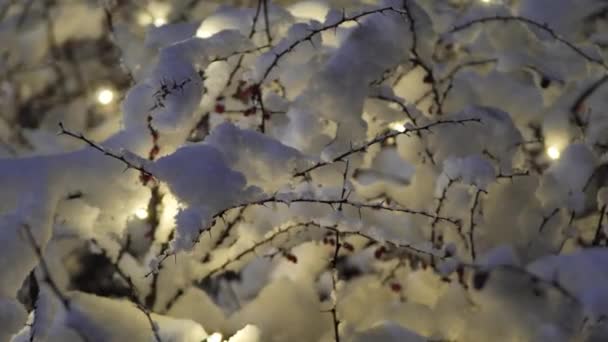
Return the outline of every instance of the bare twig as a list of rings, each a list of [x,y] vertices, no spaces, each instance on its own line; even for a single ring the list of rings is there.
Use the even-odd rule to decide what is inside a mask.
[[[267,41],[269,45],[272,44],[272,36],[271,36],[269,19],[268,10],[268,0],[260,0],[258,1],[263,1],[263,13],[265,32]]]
[[[491,22],[518,22],[526,24],[539,29],[547,33],[554,39],[561,43],[580,56],[588,61],[601,67],[608,72],[608,65],[601,59],[593,57],[574,44],[564,38],[546,24],[539,23],[529,18],[518,16],[490,16],[476,19],[454,27],[446,33],[451,34],[462,31],[474,26]]]
[[[475,219],[475,213],[480,202],[480,194],[486,191],[479,189],[477,189],[474,196],[473,203],[470,210],[469,225],[468,233],[470,246],[471,258],[474,262],[476,259],[476,251],[474,235],[475,231],[476,224]]]
[[[102,255],[109,261],[113,268],[115,272],[126,284],[129,290],[129,298],[135,305],[146,317],[148,321],[156,342],[161,342],[161,340],[157,325],[152,318],[150,312],[142,302],[140,301],[137,289],[130,276],[125,273],[119,266],[120,257],[115,261],[113,261],[106,250],[100,245],[96,239],[92,239],[91,242],[96,248],[100,250]]]
[[[40,246],[37,242],[31,231],[31,227],[27,224],[23,224],[23,230],[39,261],[40,266],[43,273],[44,280],[50,287],[52,291],[61,302],[66,310],[69,310],[71,306],[69,299],[63,294],[51,276],[49,268],[45,260]]]
[[[434,218],[447,222],[457,227],[460,227],[460,221],[452,218],[437,216],[422,210],[417,210],[394,206],[390,206],[379,203],[378,204],[357,202],[351,201],[346,198],[338,199],[298,198],[286,199],[274,196],[264,199],[235,205],[224,209],[214,214],[211,226],[214,224],[216,219],[221,217],[230,210],[252,206],[263,206],[269,204],[283,204],[289,206],[292,204],[297,203],[323,204],[332,207],[342,205],[348,205],[360,211],[363,209],[377,210],[423,216],[423,217]],[[160,254],[158,263],[159,267],[171,255],[165,252]],[[210,228],[208,227],[202,227],[193,242],[198,243],[202,233]],[[153,270],[146,274],[146,277],[158,273]]]
[[[468,118],[470,119],[454,120],[439,120],[420,127],[409,127],[402,131],[394,131],[371,140],[355,148],[349,150],[328,161],[322,161],[304,170],[295,173],[293,177],[301,177],[312,171],[330,164],[342,161],[347,157],[354,154],[366,151],[369,147],[400,135],[406,135],[418,132],[430,131],[434,127],[443,125],[458,124],[465,125],[463,124],[474,122],[480,123],[482,121],[477,118]]]
[[[538,232],[541,233],[542,233],[548,223],[560,210],[559,208],[555,208],[548,216],[543,216],[543,218],[540,225],[539,224]]]
[[[502,172],[497,175],[496,176],[497,179],[506,179],[513,180],[514,178],[530,176],[530,171],[528,170],[524,170],[526,171],[518,171],[511,173],[507,174]]]
[[[332,318],[333,327],[334,333],[334,338],[335,342],[340,342],[340,338],[339,329],[340,321],[338,317],[337,306],[337,288],[338,276],[337,263],[340,250],[341,246],[340,237],[340,232],[336,230],[335,235],[335,246],[333,255],[331,261],[330,261],[332,277],[332,294],[330,297],[332,301],[332,306],[330,310]]]
[[[74,133],[66,129],[65,128],[62,122],[59,122],[60,131],[59,135],[67,135],[76,139],[81,140],[86,143],[93,148],[99,151],[105,155],[115,159],[121,162],[129,169],[134,169],[138,171],[143,175],[151,178],[155,178],[153,174],[145,169],[142,165],[136,165],[129,161],[122,155],[117,154],[108,150],[102,146],[89,139],[81,133]]]
[[[437,108],[436,109],[438,115],[443,114],[443,107],[441,98],[434,74],[432,66],[428,64],[423,60],[418,51],[418,37],[416,29],[416,22],[414,16],[410,10],[408,1],[407,0],[402,2],[405,10],[404,13],[408,20],[409,24],[408,28],[412,37],[412,44],[410,51],[414,65],[420,66],[426,72],[425,82],[430,84],[434,102]]]
[[[332,30],[348,22],[358,22],[358,20],[369,15],[383,13],[391,11],[399,13],[403,12],[390,6],[365,11],[349,17],[343,15],[342,19],[333,24],[324,26],[320,28],[311,30],[304,37],[293,42],[282,51],[274,54],[274,57],[269,65],[263,73],[261,78],[258,83],[261,84],[267,79],[273,69],[277,66],[279,61],[299,45],[307,41],[312,42],[313,37],[325,31]]]
[[[594,246],[598,246],[602,240],[606,238],[605,234],[603,230],[604,229],[603,225],[603,221],[606,214],[607,205],[603,204],[601,208],[599,217],[594,237],[592,241],[592,245]]]

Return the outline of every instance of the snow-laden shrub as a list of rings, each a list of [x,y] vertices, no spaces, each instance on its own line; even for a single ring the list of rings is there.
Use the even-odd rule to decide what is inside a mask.
[[[191,1],[54,1],[0,1],[0,282],[0,341],[460,341],[602,341],[608,339],[608,258],[606,137],[608,82],[606,0],[415,0]]]

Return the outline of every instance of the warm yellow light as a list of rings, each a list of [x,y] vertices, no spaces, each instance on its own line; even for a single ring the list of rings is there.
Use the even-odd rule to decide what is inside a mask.
[[[223,336],[221,333],[217,332],[215,333],[214,333],[208,337],[207,336],[206,342],[222,342],[223,340]]]
[[[148,13],[151,17],[151,22],[154,26],[158,27],[167,24],[167,19],[171,11],[170,2],[160,1],[150,1],[147,10]]]
[[[555,160],[559,158],[560,156],[560,150],[555,146],[550,146],[547,150],[546,152],[550,159]]]
[[[158,17],[154,19],[154,26],[158,27],[161,26],[165,25],[167,22],[166,18],[162,17]]]
[[[142,11],[137,14],[136,19],[139,25],[144,26],[150,25],[153,21],[153,17],[149,14],[143,11]]]
[[[111,89],[105,88],[103,88],[98,91],[97,95],[97,99],[99,103],[103,105],[107,105],[111,103],[114,99],[114,93]]]
[[[389,128],[392,130],[400,132],[404,132],[406,130],[405,123],[406,122],[393,122],[389,124]]]
[[[134,213],[137,218],[143,220],[147,218],[148,218],[148,211],[144,208],[140,208],[136,209],[135,213]]]

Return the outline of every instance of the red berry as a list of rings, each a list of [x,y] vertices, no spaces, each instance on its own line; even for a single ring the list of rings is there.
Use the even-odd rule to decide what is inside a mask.
[[[140,176],[140,180],[145,186],[152,178],[152,176],[147,174],[141,174]]]
[[[380,246],[375,252],[374,254],[375,258],[380,259],[386,251],[386,248],[384,246]]]
[[[292,254],[288,253],[284,253],[286,254],[284,255],[286,259],[295,264],[296,262],[297,264],[298,260],[296,256]]]

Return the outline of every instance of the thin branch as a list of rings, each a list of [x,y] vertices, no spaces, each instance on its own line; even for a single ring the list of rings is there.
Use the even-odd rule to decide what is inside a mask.
[[[388,139],[396,137],[400,135],[406,135],[418,132],[431,131],[432,127],[453,124],[459,124],[463,125],[467,123],[474,122],[480,123],[482,121],[478,118],[468,118],[470,119],[454,120],[439,120],[420,127],[408,127],[403,131],[395,131],[382,135],[365,143],[360,146],[347,151],[328,161],[322,161],[304,170],[295,173],[293,177],[301,177],[312,171],[325,166],[328,165],[345,160],[345,158],[353,154],[364,152],[371,146],[380,143],[382,143]]]
[[[452,69],[444,76],[438,79],[437,82],[440,85],[446,82],[453,82],[454,77],[461,71],[473,67],[475,67],[491,63],[496,63],[498,59],[486,59],[482,60],[476,60],[464,62],[456,66]],[[413,103],[413,104],[417,106],[421,104],[424,100],[433,94],[432,89],[427,91],[417,98]]]
[[[512,180],[515,178],[530,176],[530,171],[528,170],[524,170],[526,171],[518,171],[511,173],[508,174],[500,172],[496,177],[498,179],[508,179]]]
[[[415,18],[410,10],[409,5],[407,0],[402,2],[405,9],[405,14],[408,20],[409,24],[408,28],[412,37],[412,45],[409,52],[413,55],[412,61],[415,65],[419,66],[425,71],[426,75],[424,82],[426,83],[430,83],[434,102],[437,107],[436,109],[438,115],[443,114],[443,106],[440,94],[437,85],[432,66],[428,64],[423,60],[418,51],[418,39],[417,35]]]
[[[143,175],[147,177],[154,178],[153,174],[145,169],[142,165],[136,165],[129,161],[122,155],[117,154],[108,150],[102,146],[89,139],[81,133],[74,133],[66,129],[65,128],[62,122],[59,122],[60,131],[59,135],[66,135],[75,138],[84,142],[93,148],[99,151],[105,155],[115,159],[121,162],[129,169],[134,169],[138,171]]]
[[[245,54],[241,54],[238,59],[237,63],[230,73],[227,81],[224,87],[224,90],[219,94],[221,94],[228,88],[229,88],[233,81],[236,74],[241,67],[244,60]],[[256,26],[261,12],[262,0],[258,0],[255,14],[253,18],[251,27],[248,36],[251,40],[256,32]]]
[[[358,20],[368,15],[382,13],[389,11],[400,13],[404,12],[389,6],[376,9],[364,11],[358,14],[348,17],[343,15],[342,19],[333,24],[324,26],[320,28],[311,30],[304,37],[293,42],[282,51],[274,54],[274,58],[264,72],[258,84],[262,84],[268,77],[273,69],[278,66],[279,60],[292,51],[301,44],[307,41],[312,42],[313,37],[325,31],[336,29],[339,26],[351,21],[358,22]]]
[[[560,210],[559,208],[555,208],[548,216],[543,216],[543,219],[540,224],[538,230],[539,233],[542,233],[548,223]]]
[[[373,99],[375,99],[391,103],[393,103],[400,107],[400,108],[406,115],[409,120],[415,125],[417,125],[417,121],[416,119],[412,114],[405,103],[401,100],[397,98],[388,97],[380,94],[376,95],[370,97]]]
[[[575,113],[579,111],[587,99],[590,97],[605,84],[608,83],[608,75],[604,75],[604,76],[592,84],[581,93],[574,102],[570,109],[571,113]]]
[[[261,89],[257,88],[256,87],[256,91],[253,97],[255,102],[256,99],[258,103],[261,111],[261,121],[259,125],[259,129],[261,133],[265,133],[265,127],[267,114],[264,103],[263,98],[263,96],[261,92]]]
[[[340,237],[340,232],[336,230],[335,235],[335,246],[333,256],[330,262],[331,267],[332,279],[332,295],[330,296],[332,301],[332,307],[330,310],[332,318],[333,327],[334,333],[334,338],[335,342],[340,342],[339,326],[341,322],[338,317],[337,306],[337,287],[338,277],[337,262],[341,246]]]
[[[226,239],[227,238],[229,237],[231,232],[237,225],[240,222],[244,219],[244,215],[246,208],[247,207],[242,207],[237,209],[238,211],[235,217],[231,221],[227,223],[225,228],[217,239],[214,244],[214,249],[220,247]]]
[[[271,242],[279,236],[280,236],[295,229],[299,229],[308,225],[307,223],[296,223],[283,228],[276,231],[267,237],[260,241],[256,242],[252,245],[242,251],[232,258],[227,260],[222,264],[219,267],[215,268],[207,273],[204,278],[209,278],[221,271],[225,270],[232,264],[239,261],[244,257],[254,252],[258,248],[267,244]]]
[[[66,310],[69,311],[71,307],[71,303],[68,298],[61,292],[57,284],[53,279],[50,274],[50,270],[45,260],[40,246],[37,242],[31,231],[31,227],[27,224],[23,224],[22,226],[26,236],[37,257],[39,261],[39,264],[43,273],[44,280],[50,287],[52,291],[60,301],[63,305]]]
[[[230,210],[251,206],[263,206],[269,204],[283,204],[289,206],[294,203],[300,203],[323,204],[327,205],[333,208],[338,205],[348,205],[360,211],[363,209],[377,210],[409,214],[414,215],[418,215],[430,218],[435,218],[450,223],[456,227],[460,227],[460,221],[453,218],[437,216],[422,210],[417,210],[400,207],[384,205],[380,203],[376,204],[357,202],[351,201],[346,198],[340,199],[297,198],[291,199],[280,198],[273,196],[265,199],[239,204],[226,208],[214,214],[211,226],[214,224],[216,219],[220,218]],[[163,263],[171,254],[166,250],[159,255],[158,266],[162,266]],[[206,226],[201,228],[193,242],[198,243],[203,232],[208,230],[210,227]],[[157,273],[154,269],[146,274],[146,277]]]
[[[600,211],[600,215],[598,221],[594,237],[592,241],[592,245],[595,246],[599,246],[602,239],[605,239],[605,235],[603,231],[603,221],[606,214],[607,205],[603,204]]]
[[[417,125],[417,121],[410,111],[405,103],[401,100],[397,98],[393,98],[382,95],[376,95],[371,97],[371,98],[396,104],[406,115],[411,122],[415,125]],[[437,165],[433,154],[426,144],[421,132],[419,131],[415,132],[415,134],[419,139],[422,145],[424,145],[424,152],[426,156],[430,161],[432,165]]]
[[[350,161],[347,159],[345,163],[345,166],[343,174],[342,186],[341,190],[340,199],[346,199],[348,196],[346,192],[348,177],[349,165]],[[342,204],[344,203],[340,203],[338,209],[340,211],[342,211]]]
[[[474,219],[475,217],[475,212],[480,202],[480,194],[486,191],[479,189],[477,189],[474,196],[473,203],[470,210],[469,219],[469,228],[468,232],[470,248],[471,258],[474,262],[476,259],[476,249],[475,244],[474,235],[476,224]]]
[[[258,1],[263,1],[263,13],[265,32],[268,45],[272,44],[272,36],[271,36],[269,19],[268,10],[268,0],[260,0]]]
[[[70,311],[72,307],[70,299],[63,294],[56,283],[51,276],[49,267],[44,258],[42,250],[40,246],[37,242],[31,231],[30,225],[26,224],[22,225],[29,242],[37,257],[43,274],[44,280],[49,286],[51,290],[59,300],[63,306],[66,311]],[[75,327],[73,329],[79,336],[83,341],[88,342],[87,336]],[[32,337],[34,333],[32,326]]]
[[[440,197],[439,197],[437,205],[434,211],[435,216],[439,216],[447,198],[447,193],[449,189],[456,181],[450,178],[447,185],[443,189]],[[431,224],[431,243],[435,246],[437,241],[436,240],[436,227],[439,220],[433,217]]]
[[[451,34],[468,29],[479,24],[484,24],[490,22],[520,22],[537,28],[549,34],[554,39],[563,44],[580,56],[588,61],[601,67],[608,72],[608,66],[604,61],[599,58],[595,58],[564,38],[546,24],[542,24],[528,18],[519,16],[493,16],[489,17],[485,17],[476,19],[454,27],[446,33]]]
[[[235,51],[231,53],[224,56],[218,56],[210,59],[210,63],[222,61],[228,61],[230,58],[246,54],[250,54],[254,53],[259,52],[272,46],[267,44],[265,45],[257,46],[252,48],[243,50]]]
[[[130,276],[123,271],[118,264],[120,260],[118,257],[116,261],[113,261],[106,250],[100,245],[96,239],[91,239],[91,243],[101,251],[102,256],[108,260],[112,266],[116,274],[125,282],[128,287],[129,291],[129,298],[135,305],[146,317],[148,321],[156,342],[160,342],[162,341],[159,333],[157,324],[153,320],[151,316],[150,312],[142,302],[140,301],[137,289]]]

